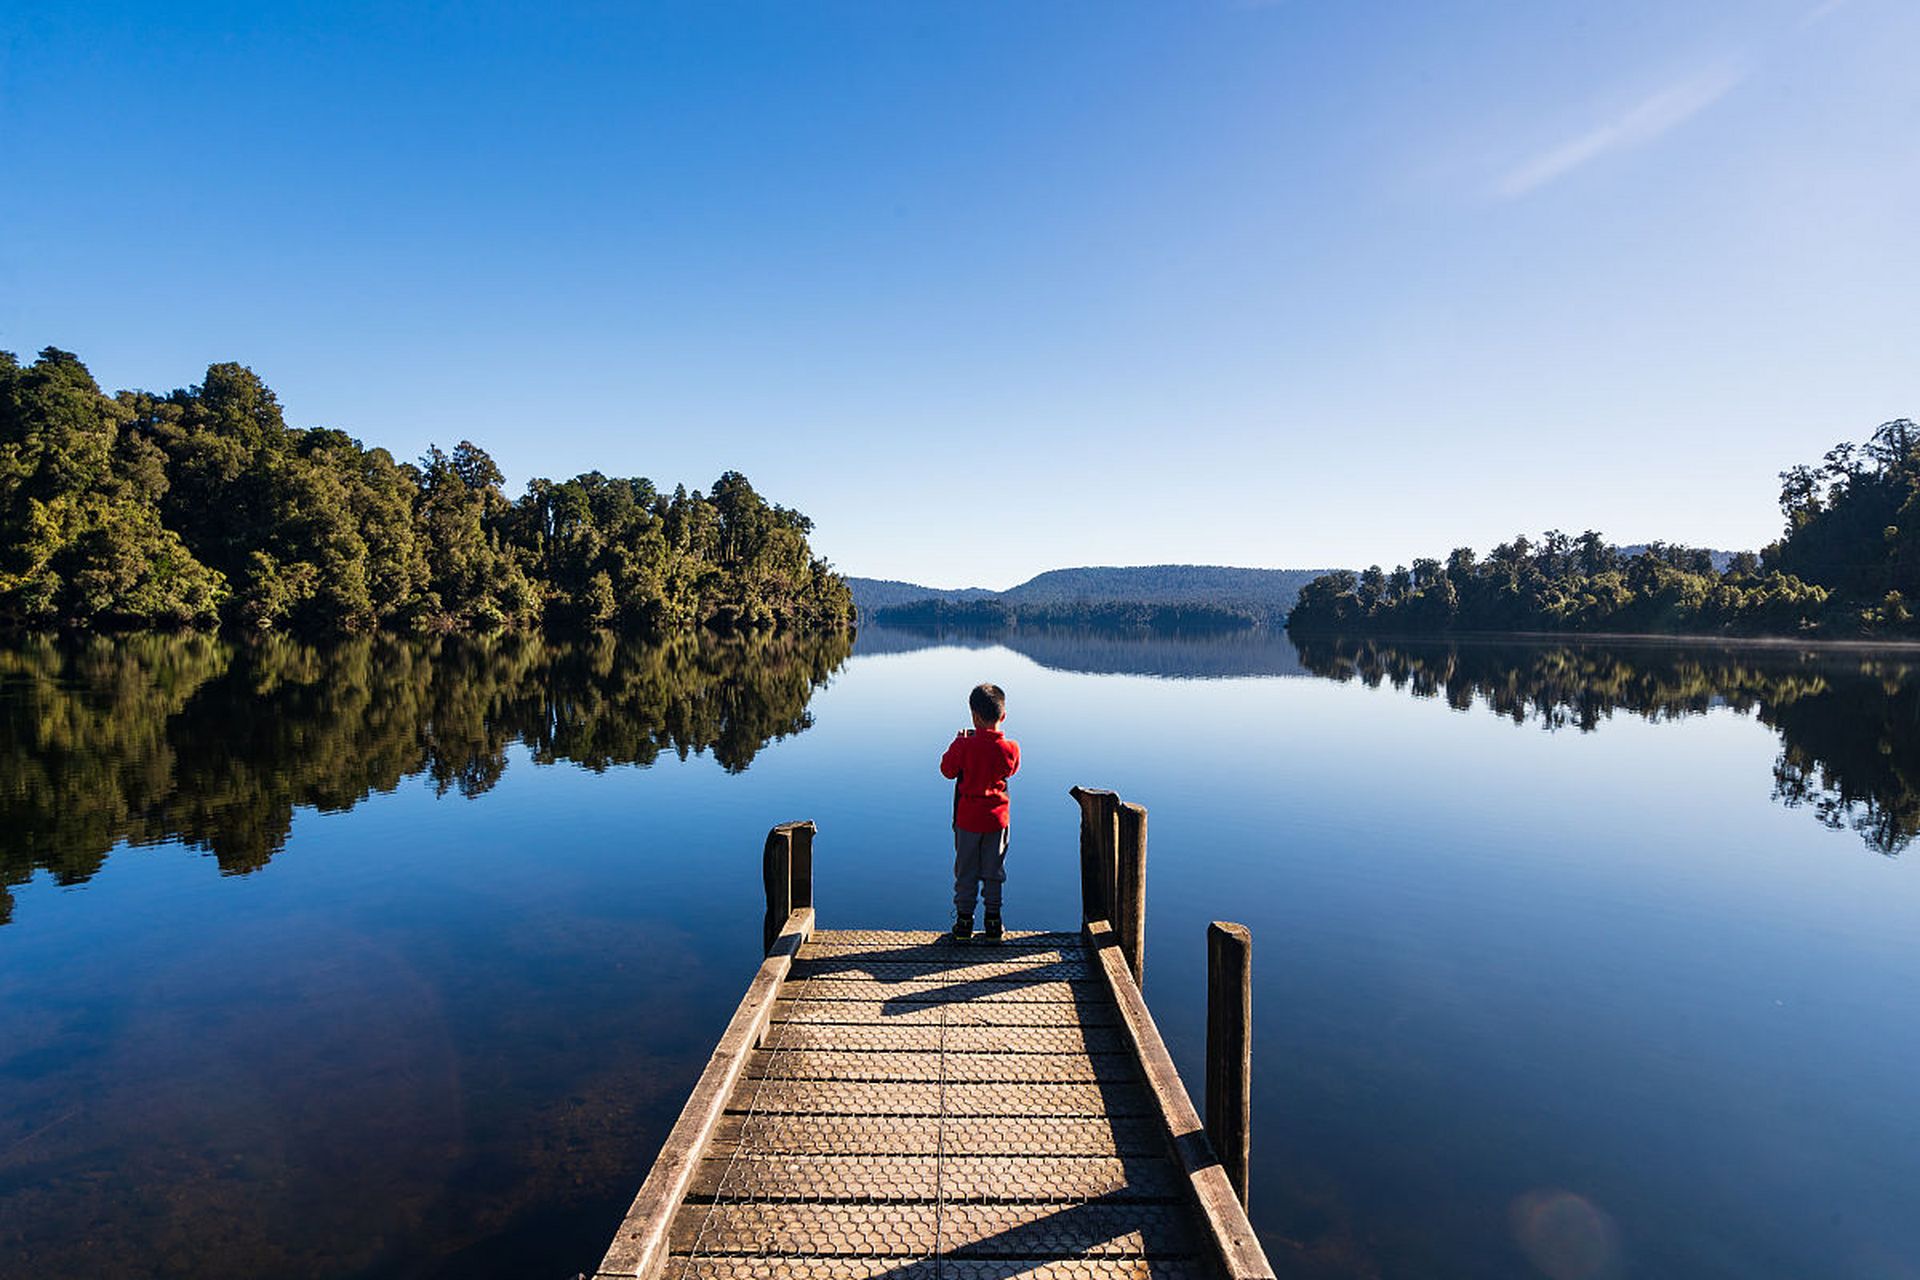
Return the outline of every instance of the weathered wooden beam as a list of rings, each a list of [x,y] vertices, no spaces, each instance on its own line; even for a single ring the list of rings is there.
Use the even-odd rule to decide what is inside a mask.
[[[782,824],[790,833],[790,896],[792,909],[812,908],[815,904],[813,894],[813,846],[817,828],[812,820]]]
[[[1173,1155],[1185,1174],[1189,1191],[1227,1280],[1273,1280],[1275,1274],[1252,1228],[1245,1209],[1210,1142],[1121,951],[1117,938],[1107,921],[1093,921],[1083,930],[1119,1012],[1123,1031],[1140,1064]]]
[[[817,826],[808,820],[780,824],[770,830],[763,849],[763,877],[766,899],[766,912],[763,923],[763,949],[770,951],[791,911],[813,906],[813,846]]]
[[[777,993],[800,949],[814,928],[814,913],[811,908],[792,911],[715,1048],[600,1266],[598,1274],[625,1277],[653,1277],[665,1261],[671,1223],[699,1167],[699,1160],[753,1051],[762,1043]]]
[[[1242,1205],[1247,1203],[1250,1147],[1251,1060],[1251,932],[1241,924],[1215,921],[1207,929],[1207,1020],[1205,1106],[1207,1134]]]
[[[1083,922],[1112,919],[1114,911],[1115,858],[1117,846],[1118,797],[1113,791],[1075,787],[1070,788],[1070,795],[1079,803],[1081,810],[1080,839]]]
[[[1145,887],[1147,844],[1147,811],[1143,806],[1120,801],[1116,806],[1115,902],[1111,920],[1136,983],[1144,983]]]
[[[763,952],[770,954],[788,916],[793,909],[792,882],[792,835],[790,827],[777,826],[770,830],[763,848],[763,878],[766,905],[763,926]]]

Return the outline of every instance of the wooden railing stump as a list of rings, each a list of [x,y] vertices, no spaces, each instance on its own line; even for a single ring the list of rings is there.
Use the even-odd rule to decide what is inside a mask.
[[[1141,805],[1121,802],[1117,806],[1115,871],[1116,875],[1112,921],[1136,983],[1144,984],[1145,904],[1147,841],[1147,810]]]
[[[1250,1150],[1251,1030],[1251,932],[1241,924],[1215,921],[1207,929],[1207,1029],[1204,1103],[1206,1131],[1243,1206],[1247,1201]]]
[[[1080,839],[1083,924],[1104,920],[1110,923],[1136,982],[1143,980],[1144,958],[1146,835],[1146,809],[1123,801],[1113,791],[1075,786],[1069,791],[1081,808]]]
[[[1113,863],[1117,846],[1118,797],[1113,791],[1076,787],[1069,790],[1081,808],[1080,845],[1082,906],[1082,923],[1111,919],[1112,905]]]
[[[769,831],[763,850],[763,877],[767,910],[763,922],[763,953],[770,953],[793,910],[813,908],[813,841],[817,826],[810,820],[780,824]]]

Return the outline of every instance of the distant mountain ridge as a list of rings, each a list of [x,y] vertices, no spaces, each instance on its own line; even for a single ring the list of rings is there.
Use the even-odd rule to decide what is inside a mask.
[[[991,589],[974,587],[953,589],[934,588],[896,580],[886,580],[844,576],[852,591],[857,609],[863,614],[882,608],[932,599],[947,600],[968,600],[997,597]]]
[[[1302,586],[1328,570],[1320,569],[1262,569],[1204,565],[1098,566],[1050,570],[1002,592],[979,588],[942,589],[891,580],[846,577],[861,616],[933,601],[974,605],[999,604],[1015,619],[1024,613],[1052,613],[1078,606],[1178,606],[1229,609],[1277,626],[1292,606]]]
[[[971,649],[1008,648],[1051,670],[1093,674],[1122,674],[1184,679],[1211,679],[1269,676],[1308,676],[1295,643],[1277,628],[1183,636],[1150,632],[1118,634],[1092,629],[1025,627],[985,634],[873,625],[859,630],[854,652],[862,655],[912,652],[943,647]]]

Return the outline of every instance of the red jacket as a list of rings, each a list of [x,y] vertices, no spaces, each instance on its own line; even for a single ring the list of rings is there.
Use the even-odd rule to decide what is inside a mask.
[[[940,765],[942,776],[956,780],[954,826],[961,830],[983,834],[1008,828],[1009,807],[1006,780],[1019,769],[1020,753],[1019,745],[996,730],[976,730],[956,737],[943,756]]]

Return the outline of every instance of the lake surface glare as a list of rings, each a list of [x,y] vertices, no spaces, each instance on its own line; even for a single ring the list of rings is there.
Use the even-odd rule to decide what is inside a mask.
[[[592,1269],[759,959],[761,840],[774,822],[817,820],[816,898],[823,926],[945,927],[951,887],[950,789],[935,767],[977,680],[1002,683],[1025,765],[1014,782],[1008,927],[1067,928],[1078,922],[1077,815],[1069,785],[1109,787],[1150,810],[1146,996],[1190,1086],[1202,1080],[1205,922],[1238,919],[1255,938],[1252,1217],[1280,1274],[1334,1277],[1920,1277],[1920,880],[1920,654],[1643,644],[1292,644],[1281,638],[1139,640],[1044,634],[958,640],[869,631],[858,640],[746,645],[357,640],[329,647],[169,638],[9,643],[0,655],[0,1274],[42,1277],[565,1277]]]

